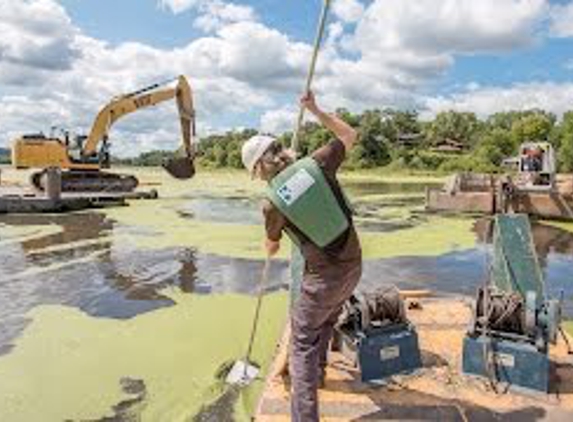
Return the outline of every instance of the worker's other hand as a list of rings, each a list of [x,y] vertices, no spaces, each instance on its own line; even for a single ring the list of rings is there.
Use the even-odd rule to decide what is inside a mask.
[[[310,90],[304,94],[301,98],[300,101],[300,105],[310,111],[311,113],[315,114],[319,112],[320,110],[316,103],[315,94]]]
[[[266,238],[265,247],[268,257],[272,257],[276,255],[280,248],[280,242],[278,241],[274,241]]]

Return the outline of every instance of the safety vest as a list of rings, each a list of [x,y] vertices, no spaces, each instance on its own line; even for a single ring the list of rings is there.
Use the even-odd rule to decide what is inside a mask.
[[[317,162],[312,157],[307,157],[296,162],[285,169],[270,181],[267,190],[267,197],[289,221],[309,239],[320,248],[325,247],[341,235],[349,226],[349,220],[339,203]]]

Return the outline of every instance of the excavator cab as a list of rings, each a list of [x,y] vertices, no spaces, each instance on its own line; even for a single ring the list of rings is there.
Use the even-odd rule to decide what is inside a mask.
[[[551,144],[547,142],[529,142],[520,145],[519,162],[519,173],[521,184],[525,189],[549,189],[554,188],[556,167],[555,164],[555,155],[554,150]]]

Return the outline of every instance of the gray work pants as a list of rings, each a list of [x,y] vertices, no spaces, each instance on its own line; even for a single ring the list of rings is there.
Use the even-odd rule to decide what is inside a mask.
[[[306,268],[300,292],[300,296],[293,305],[291,312],[290,372],[292,384],[291,399],[291,417],[293,422],[319,422],[318,399],[318,385],[319,379],[326,365],[328,346],[333,334],[333,327],[344,303],[351,295],[360,279],[361,273],[361,262],[357,261],[346,265],[336,265],[318,272],[312,272]]]

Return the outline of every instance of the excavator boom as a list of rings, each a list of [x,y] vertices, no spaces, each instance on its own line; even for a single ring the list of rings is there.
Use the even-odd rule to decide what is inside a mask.
[[[176,87],[159,89],[163,84],[156,84],[134,92],[117,97],[101,109],[93,123],[82,152],[83,157],[89,157],[97,154],[99,143],[108,138],[109,131],[113,124],[121,118],[134,112],[176,98],[180,118],[183,146],[190,155],[195,131],[194,112],[191,88],[185,77],[180,75]]]

